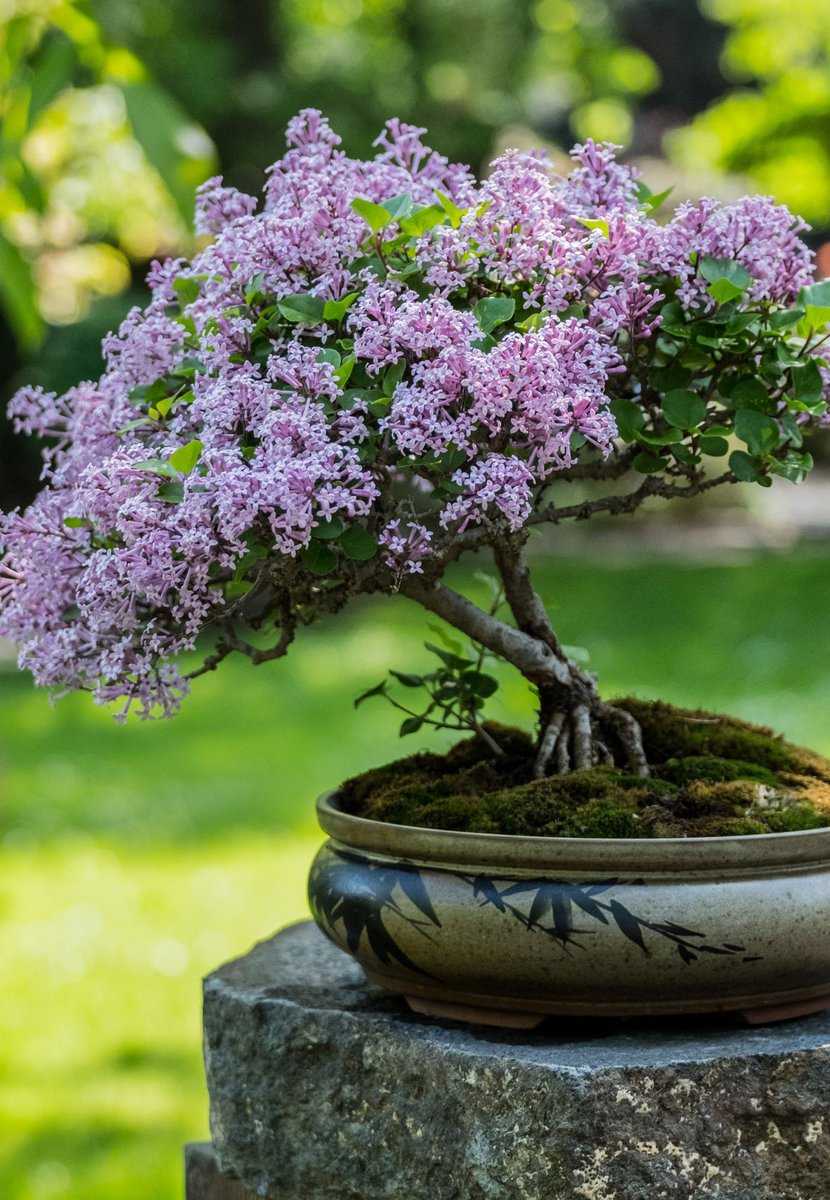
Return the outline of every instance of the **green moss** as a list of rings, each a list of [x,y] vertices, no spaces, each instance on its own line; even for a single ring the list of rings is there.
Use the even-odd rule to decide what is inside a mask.
[[[647,757],[653,763],[666,763],[672,759],[687,759],[691,757],[714,757],[724,760],[737,760],[774,773],[799,770],[804,762],[801,754],[770,729],[731,717],[700,710],[687,710],[661,702],[648,702],[627,697],[614,703],[630,712],[640,722]]]
[[[635,838],[643,836],[642,821],[636,801],[632,798],[628,802],[618,799],[594,799],[574,810],[570,817],[563,820],[558,835],[566,837],[605,838]]]
[[[436,829],[477,831],[527,836],[653,838],[660,837],[743,835],[816,828],[830,824],[827,799],[830,788],[830,762],[790,745],[769,730],[729,717],[627,699],[618,703],[639,719],[653,775],[646,780],[608,765],[537,780],[532,777],[533,743],[525,732],[493,724],[487,728],[504,751],[497,759],[480,738],[466,738],[444,755],[418,754],[348,780],[340,789],[340,802],[346,811],[377,820]]]
[[[773,787],[779,780],[775,773],[765,766],[754,763],[708,755],[690,755],[684,758],[673,757],[655,769],[659,777],[678,785],[684,785],[693,781],[728,782],[741,779],[755,780]]]
[[[768,812],[765,816],[765,822],[770,832],[783,832],[816,829],[828,825],[828,817],[826,813],[818,812],[810,803],[800,802],[788,806],[779,810]]]

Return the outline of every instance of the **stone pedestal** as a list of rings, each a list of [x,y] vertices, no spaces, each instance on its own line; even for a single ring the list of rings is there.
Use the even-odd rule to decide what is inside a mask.
[[[191,1143],[185,1149],[185,1200],[260,1200],[237,1179],[222,1171],[219,1165],[215,1151],[211,1143]]]
[[[310,923],[291,927],[206,979],[204,1002],[205,1050],[213,1134],[221,1185],[238,1191],[191,1190],[189,1200],[562,1200],[826,1200],[830,1195],[830,1017],[826,1015],[754,1030],[732,1020],[579,1023],[549,1020],[531,1035],[441,1023],[411,1014],[400,1000],[367,985],[358,966],[327,942]]]

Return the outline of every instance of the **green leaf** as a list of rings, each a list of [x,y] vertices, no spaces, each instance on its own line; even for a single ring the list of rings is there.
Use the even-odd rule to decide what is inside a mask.
[[[792,368],[792,374],[795,398],[808,407],[821,400],[823,395],[823,382],[818,365],[815,361],[811,360],[806,365]]]
[[[670,187],[658,193],[653,193],[645,182],[639,181],[636,186],[636,194],[638,202],[651,213],[656,212],[663,204],[674,189]]]
[[[162,484],[158,491],[158,497],[168,503],[180,503],[184,498],[184,487],[180,480],[171,480]]]
[[[318,324],[323,318],[326,302],[319,297],[306,293],[292,294],[279,302],[277,306],[280,313],[285,319],[291,322],[312,325]]]
[[[646,199],[646,206],[651,214],[659,210],[674,190],[674,185],[673,185],[657,193],[653,193]]]
[[[775,330],[780,330],[793,327],[799,323],[805,316],[805,310],[802,308],[795,308],[770,314],[769,321],[770,327]]]
[[[800,448],[803,444],[803,431],[795,416],[791,413],[787,412],[782,415],[779,419],[782,427],[791,445]]]
[[[339,366],[335,371],[335,380],[340,388],[344,388],[348,382],[357,362],[354,354],[349,354],[344,358]]]
[[[251,278],[246,286],[244,294],[245,302],[249,306],[253,304],[255,300],[263,295],[262,291],[265,277],[264,272],[256,272]]]
[[[195,467],[201,455],[203,448],[202,442],[196,438],[174,451],[169,458],[170,465],[182,474],[189,475]]]
[[[406,369],[406,361],[402,357],[398,362],[389,367],[385,372],[383,377],[382,384],[384,394],[388,397],[392,396],[402,379]]]
[[[147,459],[134,464],[134,469],[147,471],[157,475],[167,477],[175,480],[179,479],[177,473],[173,466],[169,462],[159,459]]]
[[[424,723],[424,718],[418,716],[409,717],[403,721],[400,727],[399,734],[401,737],[418,732],[422,727]]]
[[[723,457],[729,452],[729,443],[725,438],[718,436],[704,436],[700,438],[699,446],[702,454],[712,457]]]
[[[460,208],[444,192],[437,190],[435,194],[442,208],[449,218],[452,228],[458,228],[463,217],[467,210]]]
[[[673,445],[683,440],[683,432],[676,428],[663,432],[641,432],[638,436],[638,440],[649,446],[668,446]]]
[[[515,311],[515,300],[509,297],[499,296],[490,296],[479,300],[475,306],[474,313],[481,328],[485,334],[491,333],[493,329],[511,319]]]
[[[377,553],[378,543],[374,536],[366,529],[359,525],[350,525],[339,538],[339,544],[346,556],[351,560],[361,562],[370,560]]]
[[[708,291],[718,303],[725,303],[741,296],[752,283],[752,277],[742,265],[734,260],[704,256],[700,259],[699,270],[701,275],[709,283]]]
[[[352,208],[366,223],[373,233],[380,232],[394,220],[393,214],[387,208],[361,197],[355,197],[350,204]]]
[[[185,378],[192,379],[197,372],[203,372],[205,369],[204,364],[197,358],[190,356],[186,356],[171,370],[171,374],[179,378]],[[192,391],[188,403],[194,399]]]
[[[314,574],[325,575],[329,573],[336,567],[337,561],[336,555],[324,541],[312,538],[308,546],[302,551],[302,557],[305,567]]]
[[[156,402],[149,410],[149,416],[156,420],[160,420],[167,416],[176,400],[173,396],[167,396]]]
[[[423,676],[410,673],[399,672],[390,668],[390,674],[404,686],[411,688],[417,688],[423,686],[424,680]]]
[[[429,205],[416,209],[400,221],[401,230],[410,237],[420,237],[431,229],[445,221],[447,215],[444,209],[438,205]]]
[[[807,452],[790,451],[783,460],[773,461],[770,465],[771,471],[793,483],[801,483],[813,467],[813,459],[811,454]]]
[[[691,449],[680,442],[671,446],[671,453],[676,460],[686,465],[693,465],[698,459]]]
[[[472,666],[472,659],[441,648],[430,642],[425,642],[424,645],[426,649],[438,657],[449,667],[454,670],[463,670]]]
[[[822,308],[830,309],[830,277],[816,282],[801,289],[799,295],[799,299],[802,304]]]
[[[704,419],[706,414],[706,403],[704,399],[692,392],[682,389],[676,389],[667,393],[663,401],[663,413],[670,424],[680,429],[688,430],[696,428]]]
[[[186,306],[196,300],[200,293],[200,289],[198,281],[188,276],[179,276],[173,282],[173,288],[182,306]]]
[[[310,537],[322,540],[332,540],[340,537],[344,530],[344,523],[340,518],[336,517],[327,521],[321,521],[312,528]]]
[[[735,408],[752,408],[762,410],[766,408],[769,402],[769,392],[762,382],[755,376],[745,376],[730,388],[729,398]]]
[[[823,328],[830,320],[830,279],[825,279],[801,289],[799,296],[799,303],[805,310],[804,320],[808,328]]]
[[[408,216],[412,213],[414,205],[411,194],[407,193],[403,193],[383,202],[382,207],[395,219]]]
[[[755,409],[740,409],[736,412],[735,421],[735,432],[738,438],[746,443],[751,455],[763,455],[769,453],[780,443],[780,429],[776,421]]]
[[[337,322],[341,321],[357,299],[360,292],[353,292],[338,300],[328,300],[324,303],[322,316],[325,320]]]
[[[522,332],[530,332],[540,329],[547,319],[547,314],[543,311],[537,311],[532,313],[521,321],[516,322],[515,328]],[[559,319],[563,320],[567,319],[566,310],[559,313]],[[575,308],[579,306],[569,306]],[[570,314],[573,315],[582,315],[580,314]]]
[[[632,464],[635,470],[644,474],[655,474],[665,469],[667,465],[667,460],[645,452],[636,456]]]
[[[468,671],[463,674],[461,678],[466,689],[472,693],[483,698],[487,698],[493,695],[498,689],[499,685],[498,680],[488,674],[477,671]]]
[[[645,414],[641,406],[628,399],[618,398],[611,402],[610,409],[615,419],[620,437],[627,442],[635,440],[645,423]]]
[[[381,683],[365,691],[354,699],[353,706],[356,710],[364,701],[375,696],[386,694],[387,683],[385,679]]]
[[[579,217],[578,220],[584,227],[591,231],[598,230],[607,238],[609,237],[609,225],[607,220],[603,218],[591,218]]]
[[[90,526],[90,521],[86,518],[71,516],[67,516],[63,518],[63,524],[68,528],[86,528]]]
[[[327,363],[336,368],[340,366],[342,360],[339,351],[332,347],[326,347],[318,350],[317,359],[318,362]]]
[[[739,481],[746,482],[756,482],[760,476],[760,472],[754,459],[744,451],[736,450],[729,457],[729,468]]]

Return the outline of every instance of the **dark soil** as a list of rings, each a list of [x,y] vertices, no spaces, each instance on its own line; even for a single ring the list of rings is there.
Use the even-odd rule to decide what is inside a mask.
[[[337,795],[343,810],[354,815],[409,826],[530,836],[634,838],[745,835],[818,828],[830,825],[830,760],[790,744],[769,729],[717,714],[680,709],[660,702],[649,703],[629,698],[614,702],[639,719],[652,774],[647,780],[607,766],[533,780],[533,740],[520,730],[494,724],[486,727],[505,753],[499,759],[475,736],[457,743],[447,754],[418,753],[346,781]]]

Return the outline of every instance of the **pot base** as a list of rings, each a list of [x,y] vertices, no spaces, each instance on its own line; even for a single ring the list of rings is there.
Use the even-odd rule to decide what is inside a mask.
[[[830,1009],[830,993],[815,998],[789,1004],[745,1010],[741,1014],[748,1025],[763,1025],[792,1020],[816,1014]]]
[[[411,1010],[419,1014],[440,1019],[447,1019],[475,1025],[483,1025],[511,1029],[529,1030],[538,1027],[545,1019],[545,1014],[516,1011],[500,1010],[433,1000],[415,996],[405,995],[404,999]]]
[[[403,998],[412,1011],[431,1017],[511,1029],[534,1029],[547,1017],[569,1018],[580,1020],[636,1019],[727,1016],[750,1025],[768,1025],[813,1015],[830,1009],[830,990],[826,984],[812,988],[723,1000],[676,1001],[604,1002],[591,999],[571,1002],[457,992],[454,997],[444,988],[436,995],[437,989],[420,983],[405,983],[364,966],[364,973],[370,983]]]

